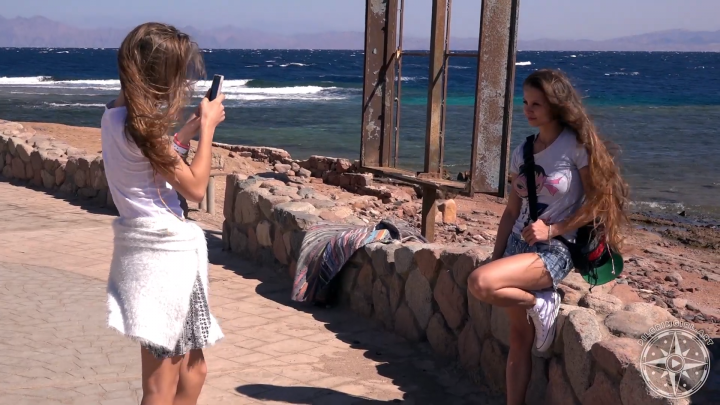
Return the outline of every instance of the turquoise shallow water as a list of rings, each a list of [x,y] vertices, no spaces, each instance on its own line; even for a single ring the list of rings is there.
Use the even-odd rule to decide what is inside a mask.
[[[533,70],[546,67],[561,68],[569,74],[580,91],[603,134],[620,145],[622,170],[632,188],[632,196],[638,209],[674,213],[684,210],[695,218],[708,217],[714,223],[720,216],[720,138],[716,132],[720,122],[720,53],[622,53],[520,52],[518,57],[516,94],[511,144],[515,146],[532,131],[522,116],[520,82]],[[319,154],[356,159],[359,154],[363,55],[359,51],[213,50],[204,52],[209,75],[220,73],[226,75],[227,119],[215,136],[218,141],[285,148],[298,158]],[[0,117],[11,120],[57,122],[71,125],[98,126],[103,104],[115,95],[119,88],[115,63],[117,51],[109,49],[0,49]],[[469,167],[475,80],[475,61],[469,58],[451,59],[445,162],[453,173]],[[401,164],[409,168],[421,168],[424,148],[427,76],[427,59],[407,56],[403,66],[402,115],[400,154]]]

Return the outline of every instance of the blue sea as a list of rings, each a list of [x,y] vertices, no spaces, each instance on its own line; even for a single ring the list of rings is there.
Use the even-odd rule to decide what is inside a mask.
[[[604,136],[620,145],[622,152],[620,159],[624,175],[631,186],[634,207],[638,210],[672,214],[685,211],[690,218],[716,223],[720,216],[720,53],[546,52],[521,52],[517,56],[517,83],[511,142],[513,147],[532,132],[522,113],[521,80],[538,68],[559,68],[567,72],[583,95],[587,106]],[[220,142],[285,148],[297,159],[316,154],[355,159],[359,158],[363,59],[363,51],[277,50],[204,50],[208,76],[216,73],[225,75],[227,118],[214,138]],[[104,104],[113,98],[119,90],[115,49],[0,49],[0,119],[51,122],[72,125],[98,127]],[[470,160],[476,61],[471,58],[453,58],[450,63],[445,151],[445,165],[454,174],[468,169]],[[428,61],[422,57],[405,57],[403,64],[400,164],[406,168],[421,169],[424,148]],[[208,82],[200,82],[199,90],[208,88]]]

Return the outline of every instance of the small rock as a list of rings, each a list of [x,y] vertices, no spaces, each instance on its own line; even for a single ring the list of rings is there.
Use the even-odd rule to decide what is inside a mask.
[[[706,272],[704,272],[702,278],[704,280],[709,281],[720,282],[720,275],[715,274]]]
[[[668,281],[678,283],[682,282],[683,280],[682,276],[678,273],[676,272],[674,272],[665,276],[665,281]]]
[[[461,234],[467,231],[467,225],[463,224],[460,224],[455,227],[456,233]]]
[[[675,298],[672,300],[672,304],[674,308],[680,309],[684,309],[686,306],[688,302],[686,299],[679,298]]]
[[[457,208],[456,204],[454,200],[446,200],[438,204],[438,209],[442,214],[442,223],[449,223],[453,224],[457,222]]]

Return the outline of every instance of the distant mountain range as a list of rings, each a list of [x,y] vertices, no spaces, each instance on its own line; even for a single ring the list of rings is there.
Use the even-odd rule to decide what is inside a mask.
[[[290,35],[275,34],[252,29],[245,29],[232,26],[225,26],[203,30],[192,27],[180,27],[190,34],[203,48],[248,49],[364,49],[364,34],[360,32],[331,32]],[[565,40],[553,39],[519,40],[519,50],[534,51],[707,51],[720,52],[720,30],[712,32],[706,31],[669,30],[600,41],[584,40]],[[39,16],[28,18],[20,18],[6,19],[0,15],[0,47],[43,47],[66,48],[84,47],[101,48],[117,48],[129,29],[107,28],[84,29],[68,25]],[[477,38],[452,38],[451,48],[455,50],[477,49]],[[427,49],[429,45],[429,38],[404,37],[404,49]]]

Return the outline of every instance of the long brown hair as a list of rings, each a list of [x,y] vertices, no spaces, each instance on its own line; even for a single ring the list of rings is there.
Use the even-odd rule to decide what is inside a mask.
[[[607,242],[615,251],[622,250],[623,238],[622,234],[629,222],[626,210],[628,203],[628,186],[621,176],[620,171],[613,158],[610,149],[616,150],[616,146],[602,139],[584,107],[580,97],[565,74],[556,70],[543,69],[534,72],[525,80],[524,85],[543,91],[550,105],[552,114],[565,126],[571,128],[576,132],[577,139],[587,150],[589,161],[590,186],[586,191],[584,204],[570,221],[570,226],[581,226],[590,221],[595,221],[595,225],[602,224]]]
[[[205,76],[204,64],[196,43],[192,42],[188,35],[167,24],[150,22],[138,26],[129,33],[121,44],[118,54],[118,66],[122,92],[126,101],[127,115],[125,126],[126,132],[148,159],[156,172],[172,173],[178,159],[177,155],[169,153],[169,132],[176,125],[182,114],[182,109],[188,104],[196,78]]]

